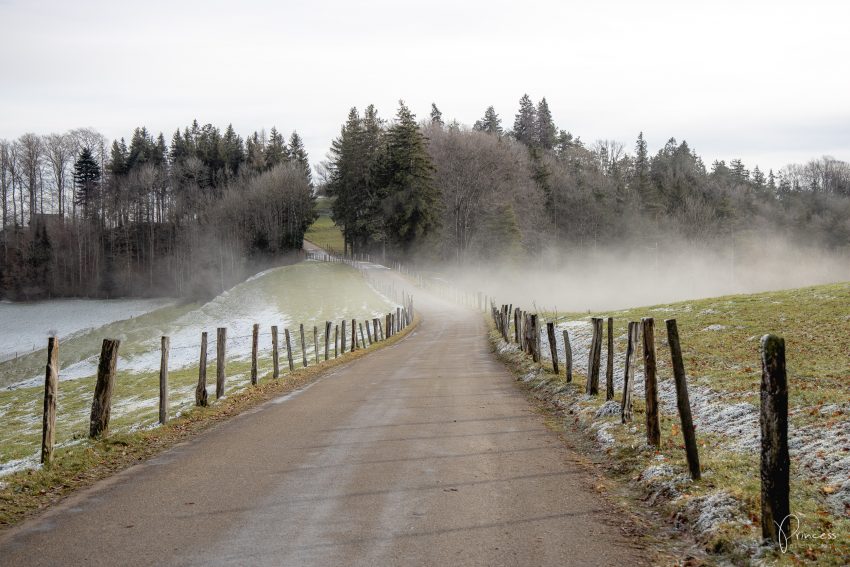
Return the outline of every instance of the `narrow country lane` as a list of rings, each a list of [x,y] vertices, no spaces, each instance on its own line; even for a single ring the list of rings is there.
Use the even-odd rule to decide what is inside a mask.
[[[76,494],[45,514],[0,535],[0,565],[353,565],[372,566],[395,565],[640,565],[640,553],[622,533],[601,499],[588,489],[585,473],[513,382],[513,378],[490,353],[481,315],[434,300],[416,297],[423,322],[406,340],[339,368],[301,391],[269,402],[159,456]]]

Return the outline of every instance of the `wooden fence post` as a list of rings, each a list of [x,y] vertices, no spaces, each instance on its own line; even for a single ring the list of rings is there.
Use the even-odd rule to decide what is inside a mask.
[[[224,326],[217,328],[217,352],[216,371],[217,375],[216,386],[216,400],[225,395],[225,385],[226,345],[226,340],[227,330]]]
[[[395,332],[399,332],[402,330],[401,323],[401,308],[397,306],[396,311],[396,325]]]
[[[252,329],[252,340],[251,363],[251,385],[258,385],[258,350],[259,328],[259,324],[254,323]]]
[[[569,338],[568,330],[564,328],[563,332],[563,336],[565,352],[565,373],[567,383],[572,382],[573,376],[573,370],[572,351]]]
[[[788,393],[785,360],[785,346],[784,339],[775,335],[764,335],[761,340],[761,352],[762,374],[760,393],[761,405],[760,417],[761,435],[761,521],[763,538],[778,543],[782,537],[790,537],[789,473],[790,467],[788,445]]]
[[[656,447],[660,446],[660,425],[658,409],[657,379],[656,372],[656,356],[654,322],[654,318],[643,318],[641,322],[644,365],[646,416],[646,427],[647,443]]]
[[[170,348],[170,338],[166,336],[161,336],[161,361],[159,379],[159,424],[165,424],[168,422],[168,364]]]
[[[339,324],[335,325],[334,340],[334,358],[338,358],[338,347],[339,341],[338,343],[339,333]]]
[[[614,372],[613,368],[614,356],[613,318],[609,317],[607,320],[607,345],[606,368],[606,401],[614,399]]]
[[[90,419],[90,438],[106,437],[108,430],[111,408],[111,404],[120,340],[104,339],[100,356]]]
[[[316,365],[320,365],[320,354],[319,350],[318,331],[317,326],[313,325],[314,343],[314,352]]]
[[[273,377],[275,379],[279,378],[279,349],[278,328],[275,324],[271,327],[272,341]]]
[[[358,324],[359,326],[360,335],[361,343],[361,348],[366,348],[366,340],[364,336],[363,324],[362,322]]]
[[[370,321],[367,319],[365,322],[367,336],[369,343],[370,347],[373,343],[373,337],[372,332],[370,326]]]
[[[554,322],[547,322],[547,331],[553,367],[553,370],[556,375],[559,375],[559,369],[558,354],[556,340],[555,327]]]
[[[520,336],[521,332],[521,327],[520,320],[521,310],[518,306],[514,311],[513,315],[514,321],[514,342],[517,344],[521,344],[521,340]]]
[[[52,335],[48,340],[48,352],[45,376],[45,383],[43,407],[43,424],[41,454],[41,463],[48,466],[52,460],[55,438],[56,404],[58,380],[58,338]]]
[[[356,319],[351,319],[351,332],[352,336],[351,345],[351,352],[353,352],[359,348],[359,343],[357,335],[357,323]]]
[[[329,346],[330,337],[330,333],[332,325],[331,321],[326,321],[325,325],[324,342],[325,349],[324,350],[325,357],[325,361],[329,361],[329,351],[330,345]]]
[[[307,346],[305,338],[304,326],[302,322],[300,325],[300,334],[302,355],[303,367],[308,367],[307,354]]]
[[[589,395],[598,395],[599,378],[601,362],[602,332],[602,319],[595,317],[591,319],[593,331],[588,367],[588,378],[586,386],[586,393]]]
[[[292,372],[294,371],[294,365],[292,352],[291,339],[289,329],[285,327],[284,332],[286,346],[289,371]]]
[[[201,339],[201,344],[199,360],[199,369],[198,382],[195,394],[195,405],[199,407],[206,407],[208,403],[206,387],[207,361],[207,347],[208,337],[207,332],[202,332]]]
[[[341,352],[343,355],[346,351],[346,320],[343,319],[341,326]]]
[[[631,397],[634,379],[635,353],[637,345],[637,322],[629,322],[628,325],[626,357],[624,365],[623,384],[623,397],[621,403],[621,421],[624,425],[632,420],[632,401]]]
[[[677,396],[677,403],[685,446],[690,475],[693,480],[699,480],[701,476],[698,452],[688,394],[686,379],[676,319],[665,320],[667,330]]]

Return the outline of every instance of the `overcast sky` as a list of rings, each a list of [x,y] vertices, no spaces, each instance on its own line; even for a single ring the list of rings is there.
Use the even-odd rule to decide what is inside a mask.
[[[232,122],[241,135],[274,125],[288,135],[295,128],[304,138],[312,161],[323,159],[350,107],[375,103],[383,117],[392,117],[401,98],[422,118],[434,101],[448,118],[471,125],[491,103],[510,128],[521,95],[527,92],[535,102],[545,95],[558,125],[589,142],[603,138],[622,140],[630,149],[642,129],[653,153],[670,137],[685,139],[705,160],[743,158],[748,167],[775,168],[827,154],[850,162],[850,0],[703,1],[568,1],[432,0],[408,3],[401,0],[222,1],[146,0],[141,2],[0,0],[0,138],[14,138],[27,131],[45,134],[82,126],[94,127],[110,138],[127,137],[138,124],[170,137],[176,127],[188,125],[193,118],[223,127]]]

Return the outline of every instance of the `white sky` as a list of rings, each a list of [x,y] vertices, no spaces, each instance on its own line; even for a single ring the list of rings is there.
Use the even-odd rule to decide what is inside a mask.
[[[170,137],[176,127],[188,125],[193,118],[225,127],[230,121],[241,135],[274,125],[288,135],[294,128],[304,137],[312,162],[323,159],[350,107],[374,103],[385,118],[394,115],[400,97],[422,118],[434,100],[447,118],[471,125],[491,103],[510,128],[521,95],[527,92],[535,102],[546,95],[557,125],[591,142],[604,137],[623,141],[631,151],[638,132],[643,130],[653,153],[671,136],[686,140],[707,161],[741,157],[750,169],[757,163],[765,170],[827,154],[850,162],[850,0],[812,0],[666,1],[570,1],[436,0],[405,2],[401,0],[225,1],[146,0],[135,2],[0,0],[0,138],[14,138],[27,131],[43,134],[91,125],[110,138],[128,137],[138,124]]]

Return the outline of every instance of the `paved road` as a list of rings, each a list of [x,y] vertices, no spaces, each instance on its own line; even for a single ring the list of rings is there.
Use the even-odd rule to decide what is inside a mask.
[[[480,315],[419,297],[418,303],[425,320],[405,341],[340,368],[296,394],[280,398],[217,427],[147,463],[138,465],[70,498],[47,513],[0,536],[0,565],[376,565],[632,565],[640,563],[638,550],[632,549],[600,499],[587,489],[587,478],[557,436],[551,432],[489,350]]]

